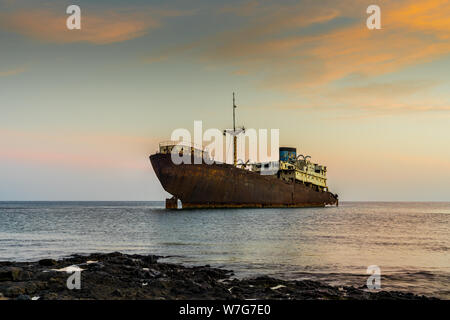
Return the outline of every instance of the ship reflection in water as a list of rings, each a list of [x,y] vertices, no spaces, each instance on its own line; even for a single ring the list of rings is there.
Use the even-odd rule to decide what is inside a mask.
[[[360,203],[342,202],[339,207],[310,208],[225,209],[168,211],[164,209],[164,202],[150,202],[10,203],[2,202],[0,208],[0,260],[33,260],[79,253],[121,251],[125,253],[152,253],[162,255],[173,255],[167,261],[189,264],[206,264],[233,269],[238,277],[266,274],[289,279],[318,278],[333,284],[351,284],[357,286],[365,286],[367,278],[366,270],[369,265],[376,265],[381,268],[381,289],[393,289],[450,298],[450,203]]]

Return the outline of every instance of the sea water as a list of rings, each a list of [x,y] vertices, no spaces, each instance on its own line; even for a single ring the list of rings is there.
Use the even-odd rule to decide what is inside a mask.
[[[266,274],[284,279],[308,279],[319,280],[334,285],[351,285],[364,288],[368,277],[367,268],[374,265],[380,268],[382,290],[399,290],[450,299],[450,203],[446,202],[389,202],[341,202],[339,207],[314,208],[165,210],[163,202],[0,202],[0,260],[32,261],[44,258],[58,258],[77,253],[82,254],[118,251],[125,253],[152,254],[167,256],[162,261],[194,265],[209,265],[233,270],[236,277],[246,277]]]

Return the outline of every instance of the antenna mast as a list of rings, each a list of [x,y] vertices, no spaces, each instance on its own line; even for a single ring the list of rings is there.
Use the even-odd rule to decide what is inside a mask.
[[[236,130],[235,125],[235,110],[237,106],[235,104],[235,94],[233,91],[233,131],[235,131]]]
[[[236,107],[235,102],[235,94],[233,91],[233,133],[234,131],[233,140],[233,165],[236,166],[237,164],[237,137],[235,125],[235,111]]]
[[[244,127],[236,129],[235,118],[235,110],[237,107],[235,103],[235,94],[233,91],[233,130],[224,130],[224,135],[227,133],[233,136],[233,165],[236,166],[237,164],[237,135],[246,131]]]

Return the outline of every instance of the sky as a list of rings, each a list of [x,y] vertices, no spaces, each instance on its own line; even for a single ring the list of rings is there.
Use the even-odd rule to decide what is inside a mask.
[[[204,128],[231,128],[231,92],[237,93],[237,123],[248,128],[280,129],[280,145],[296,147],[299,153],[311,155],[312,160],[328,166],[328,186],[344,201],[450,201],[450,0],[402,0],[390,1],[360,0],[330,1],[326,0],[268,1],[245,0],[83,1],[0,0],[0,201],[27,200],[164,200],[168,195],[162,188],[151,167],[148,156],[156,151],[160,141],[169,140],[174,128],[188,128],[192,133],[194,120],[202,120]],[[81,30],[68,30],[66,9],[71,3],[81,7]],[[381,29],[369,30],[366,25],[368,5],[377,4],[381,10]]]

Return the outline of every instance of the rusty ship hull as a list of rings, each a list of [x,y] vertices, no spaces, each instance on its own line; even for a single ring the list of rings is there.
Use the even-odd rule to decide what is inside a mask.
[[[328,191],[317,191],[299,182],[290,182],[279,179],[274,175],[264,175],[227,164],[216,163],[212,164],[182,164],[176,165],[172,162],[170,154],[157,153],[150,156],[150,160],[157,177],[165,190],[173,196],[172,201],[181,200],[182,208],[235,208],[252,207],[256,208],[273,207],[322,207],[337,204],[337,197]],[[169,205],[165,207],[176,208],[176,204]]]

